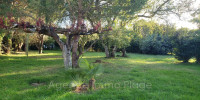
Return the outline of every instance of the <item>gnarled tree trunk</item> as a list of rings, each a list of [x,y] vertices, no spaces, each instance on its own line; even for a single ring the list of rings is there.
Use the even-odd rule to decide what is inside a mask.
[[[0,36],[0,55],[2,55],[2,41],[4,36]],[[1,32],[0,34],[2,34]]]
[[[71,51],[71,38],[68,38],[66,42],[66,44],[62,41],[61,40],[59,36],[58,37],[58,33],[57,35],[53,29],[51,29],[47,32],[46,33],[45,35],[51,36],[59,45],[62,51],[62,55],[64,59],[65,70],[66,69],[70,69],[68,68],[72,67]]]
[[[113,46],[110,50],[110,57],[115,58],[116,48],[116,46]]]
[[[6,54],[10,54],[12,46],[12,37],[10,36],[5,36],[3,40],[3,49]]]
[[[20,43],[19,45],[18,43],[17,50],[18,51],[22,51],[22,47],[24,43]]]
[[[78,44],[80,36],[78,35],[73,37],[73,42],[72,55],[72,68],[80,68],[78,63],[79,57],[78,53],[77,55],[78,51],[78,46],[79,48]]]
[[[19,43],[15,45],[14,50],[14,51],[18,52],[22,50],[22,47],[24,43]]]
[[[106,58],[109,58],[110,56],[109,49],[107,45],[105,45],[102,41],[102,44],[105,50]]]
[[[43,52],[43,47],[44,39],[44,35],[42,35],[38,34],[39,43],[38,44],[38,50],[39,54],[42,54]]]
[[[126,53],[126,49],[124,47],[122,50],[122,57],[127,57]]]
[[[71,49],[66,47],[68,46],[66,45],[63,46],[62,54],[63,52],[64,64],[66,69],[70,69],[68,68],[72,67],[72,63],[71,54]]]
[[[109,50],[107,46],[104,46],[106,57],[107,58],[111,57],[110,56]]]
[[[116,50],[116,46],[114,46],[110,48],[106,45],[102,43],[104,47],[106,56],[106,58],[114,58],[115,56]]]

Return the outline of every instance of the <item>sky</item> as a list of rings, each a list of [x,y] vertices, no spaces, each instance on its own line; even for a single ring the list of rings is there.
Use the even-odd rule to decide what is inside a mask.
[[[191,29],[197,29],[198,28],[197,25],[189,21],[194,18],[188,13],[184,13],[186,14],[183,14],[181,19],[178,17],[174,15],[172,15],[168,16],[167,20],[171,23],[175,24],[177,28],[182,28],[183,27]],[[200,0],[196,0],[196,1],[193,5],[194,8],[198,8],[200,4]]]
[[[189,21],[193,18],[189,15],[187,14],[185,14],[182,19],[180,19],[177,17],[172,15],[170,16],[169,16],[168,20],[169,18],[171,23],[175,23],[177,28],[180,28],[185,27],[191,29],[197,29],[197,25]]]

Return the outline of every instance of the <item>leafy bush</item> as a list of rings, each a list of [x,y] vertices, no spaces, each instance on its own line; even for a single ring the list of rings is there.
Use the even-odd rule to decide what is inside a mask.
[[[200,33],[197,31],[190,31],[187,36],[178,36],[180,37],[176,39],[178,40],[175,42],[174,54],[176,59],[177,59],[184,62],[188,62],[190,58],[191,59],[193,57],[195,57],[197,62],[200,62],[200,38],[199,38],[200,36],[198,34]]]
[[[134,34],[132,41],[131,39],[130,47],[129,45],[126,49],[127,52],[136,53],[141,53],[140,47],[139,43],[140,45],[139,39],[140,41],[140,37],[136,34],[132,33]]]
[[[168,41],[168,37],[166,36],[161,36],[158,34],[151,34],[153,35],[149,35],[142,39],[140,43],[140,48],[142,52],[142,53],[149,54],[158,54],[162,55],[167,54],[170,50],[170,43]]]
[[[3,30],[1,28],[0,31],[0,56],[2,52],[1,53],[2,47],[1,49],[2,45],[2,41],[5,34]]]
[[[193,53],[194,52],[190,49],[194,47],[193,46],[191,42],[191,40],[184,39],[180,39],[182,40],[179,40],[179,44],[175,47],[177,48],[174,48],[174,50],[175,58],[179,60],[184,62],[188,62],[191,57],[192,59]]]
[[[195,51],[193,53],[195,54],[193,54],[196,59],[196,62],[199,63],[200,63],[200,36],[196,37],[193,41],[194,49],[193,51]]]

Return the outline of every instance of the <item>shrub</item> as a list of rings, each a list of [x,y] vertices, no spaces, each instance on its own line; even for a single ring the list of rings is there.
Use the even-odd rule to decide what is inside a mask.
[[[140,48],[142,52],[142,53],[149,54],[158,54],[162,55],[167,54],[170,50],[170,43],[168,41],[168,37],[166,36],[161,36],[158,34],[151,34],[153,35],[149,35],[142,39],[140,43]]]
[[[200,63],[200,37],[196,37],[193,41],[194,47],[194,51],[193,49],[194,53],[194,57],[196,58],[196,62],[199,63]]]
[[[188,62],[191,57],[192,59],[193,53],[194,52],[190,49],[193,48],[191,44],[191,41],[187,40],[181,40],[179,44],[180,45],[175,46],[177,47],[175,48],[174,49],[175,58],[186,63],[187,62]]]
[[[175,58],[179,60],[184,62],[188,62],[190,58],[194,57],[196,58],[196,62],[198,62],[199,64],[200,60],[200,36],[198,35],[198,31],[190,31],[187,36],[182,36],[177,39],[175,45],[174,52]]]

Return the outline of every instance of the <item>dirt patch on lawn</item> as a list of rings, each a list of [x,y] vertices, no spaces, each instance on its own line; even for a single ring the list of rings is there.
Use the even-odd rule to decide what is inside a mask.
[[[105,62],[101,60],[97,60],[94,62],[92,63],[101,63],[108,64],[110,62]]]
[[[31,83],[31,86],[37,87],[38,86],[45,85],[45,83]]]

